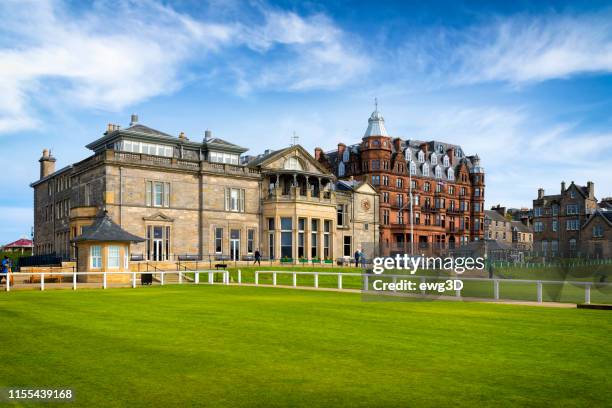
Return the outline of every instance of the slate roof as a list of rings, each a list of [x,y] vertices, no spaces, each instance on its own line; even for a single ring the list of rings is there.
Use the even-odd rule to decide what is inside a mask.
[[[523,233],[533,233],[533,231],[531,227],[525,225],[523,222],[519,221],[511,221],[511,224],[514,229],[515,227],[517,231]]]
[[[123,229],[110,218],[106,212],[95,221],[93,225],[84,227],[82,234],[73,240],[73,242],[91,241],[108,242],[106,241],[129,242],[143,242],[144,239],[130,233]]]
[[[249,167],[256,167],[260,165],[269,158],[277,154],[281,154],[286,151],[292,148],[294,146],[292,146],[285,148],[268,152],[268,153],[261,154],[256,157],[256,158],[252,160],[245,164]]]
[[[485,213],[485,217],[487,217],[494,221],[505,222],[509,222],[506,218],[496,211],[492,210],[485,210],[484,213]]]

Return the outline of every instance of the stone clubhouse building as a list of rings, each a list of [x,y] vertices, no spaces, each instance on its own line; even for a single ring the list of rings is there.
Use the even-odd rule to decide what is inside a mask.
[[[186,259],[250,260],[258,248],[264,258],[291,260],[336,260],[351,256],[358,249],[363,249],[370,258],[379,242],[379,200],[376,190],[367,182],[340,179],[298,145],[248,158],[242,156],[247,149],[214,136],[207,129],[203,140],[191,140],[183,133],[173,136],[143,125],[134,114],[128,128],[110,124],[102,136],[87,145],[93,154],[81,161],[56,170],[56,159],[46,148],[40,159],[40,178],[31,184],[34,190],[34,255],[54,254],[67,260],[80,258],[76,244],[83,233],[103,217],[108,217],[125,232],[141,239],[134,239],[126,250],[121,249],[123,257],[150,262],[164,262]],[[91,250],[97,253],[100,249],[93,245]]]

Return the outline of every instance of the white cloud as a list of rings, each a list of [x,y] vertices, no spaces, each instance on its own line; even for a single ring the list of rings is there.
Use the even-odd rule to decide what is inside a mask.
[[[367,59],[345,41],[343,33],[324,15],[303,16],[262,6],[255,11],[264,24],[242,15],[234,15],[223,21],[209,21],[194,18],[153,1],[138,3],[126,1],[116,3],[98,2],[91,9],[78,12],[66,10],[61,2],[32,2],[29,7],[21,2],[6,1],[0,5],[0,12],[9,23],[0,28],[0,36],[11,40],[0,43],[0,133],[34,127],[37,123],[34,105],[37,99],[47,104],[52,100],[61,105],[116,110],[161,94],[170,93],[180,88],[193,74],[189,69],[189,63],[198,62],[201,70],[216,70],[221,81],[236,80],[234,87],[243,93],[255,90],[300,90],[335,87],[352,80],[367,68]],[[252,59],[235,58],[232,50],[250,48]],[[23,10],[34,8],[32,14]],[[200,76],[208,72],[195,72]]]

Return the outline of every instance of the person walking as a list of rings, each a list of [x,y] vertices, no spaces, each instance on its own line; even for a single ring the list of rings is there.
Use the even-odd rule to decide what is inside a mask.
[[[354,255],[355,267],[357,267],[359,266],[359,262],[361,255],[359,250],[356,250],[355,254]]]
[[[360,250],[360,257],[362,268],[366,269],[366,258],[364,253],[363,250]]]
[[[10,278],[9,273],[10,275],[11,269],[10,259],[5,255],[1,263],[0,272],[0,284],[2,281],[3,276],[7,282]]]
[[[258,266],[261,266],[261,254],[259,250],[260,249],[256,249],[254,257],[255,257],[254,264],[255,265],[256,263],[260,265]]]

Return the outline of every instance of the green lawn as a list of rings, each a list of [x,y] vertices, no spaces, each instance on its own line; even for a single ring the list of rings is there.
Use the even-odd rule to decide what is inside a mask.
[[[456,302],[363,302],[359,294],[305,291],[274,288],[170,285],[172,286],[126,289],[0,293],[2,356],[0,366],[0,386],[39,387],[72,387],[77,397],[73,406],[163,406],[186,405],[223,406],[377,406],[610,406],[612,343],[612,313],[605,311],[548,308]]]

